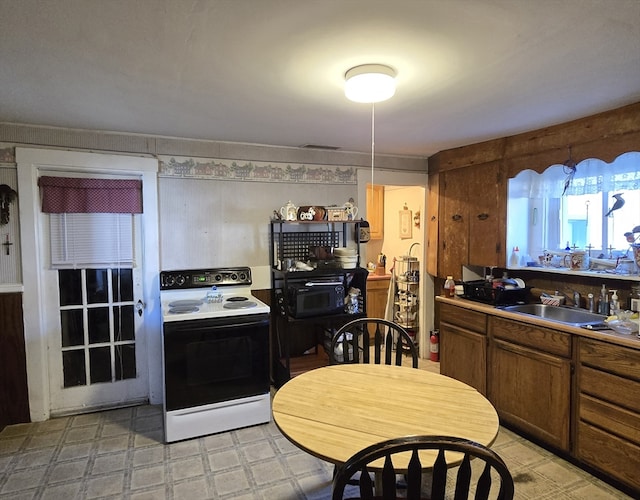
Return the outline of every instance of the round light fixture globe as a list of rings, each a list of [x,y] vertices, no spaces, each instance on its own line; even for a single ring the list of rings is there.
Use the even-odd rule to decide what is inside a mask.
[[[368,103],[380,102],[388,99],[395,94],[395,71],[391,68],[387,66],[378,64],[365,64],[349,69],[345,75],[345,94],[347,98],[355,102]]]

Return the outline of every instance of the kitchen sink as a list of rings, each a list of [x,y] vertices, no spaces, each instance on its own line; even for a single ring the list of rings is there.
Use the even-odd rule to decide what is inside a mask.
[[[539,304],[524,304],[502,307],[501,309],[507,311],[522,314],[535,316],[547,320],[575,326],[597,325],[603,323],[607,316],[601,315],[577,308]]]

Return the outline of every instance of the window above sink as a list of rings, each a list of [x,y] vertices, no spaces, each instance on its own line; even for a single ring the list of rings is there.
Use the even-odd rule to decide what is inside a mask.
[[[604,274],[617,278],[637,280],[640,261],[640,152],[630,152],[619,156],[611,163],[589,158],[575,165],[570,159],[562,165],[552,165],[540,174],[532,170],[523,171],[509,181],[507,221],[507,269],[526,267],[530,269],[557,273]],[[577,265],[581,255],[585,255],[584,263]],[[514,256],[511,250],[516,247],[520,250]]]

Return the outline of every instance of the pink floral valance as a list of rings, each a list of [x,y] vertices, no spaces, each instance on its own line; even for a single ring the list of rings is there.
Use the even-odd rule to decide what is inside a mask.
[[[77,178],[42,176],[37,180],[40,188],[42,211],[46,213],[142,213],[142,181],[137,180]]]

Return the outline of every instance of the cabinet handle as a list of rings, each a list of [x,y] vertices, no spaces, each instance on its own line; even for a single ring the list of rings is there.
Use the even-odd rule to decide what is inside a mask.
[[[430,220],[433,221],[435,221],[436,220],[436,216],[434,215],[432,215]]]
[[[481,213],[476,217],[480,220],[485,220],[489,218],[489,214],[485,213]]]
[[[462,219],[462,215],[458,214],[456,214],[452,216],[452,220],[455,221],[461,221]]]

